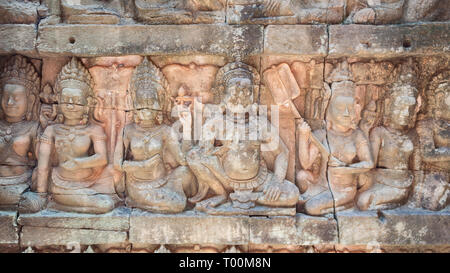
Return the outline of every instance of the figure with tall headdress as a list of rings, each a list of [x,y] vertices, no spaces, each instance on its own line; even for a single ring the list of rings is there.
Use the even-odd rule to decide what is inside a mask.
[[[57,94],[58,112],[56,124],[47,127],[40,139],[37,179],[35,190],[39,193],[49,193],[51,201],[51,208],[63,211],[100,214],[113,210],[119,201],[115,188],[113,177],[103,169],[108,165],[106,146],[106,137],[103,128],[90,122],[95,99],[92,87],[93,83],[91,76],[86,68],[76,58],[72,58],[70,62],[63,67],[56,80],[55,89]]]
[[[196,209],[212,214],[247,214],[258,205],[267,209],[258,212],[276,215],[277,211],[272,208],[294,208],[299,198],[299,192],[296,186],[285,179],[287,170],[287,162],[289,151],[278,135],[278,131],[272,127],[269,133],[260,122],[266,122],[268,128],[272,126],[267,120],[253,119],[249,115],[255,108],[254,100],[258,97],[259,75],[255,68],[240,62],[228,63],[217,72],[214,89],[217,100],[221,107],[222,111],[205,120],[203,127],[204,136],[200,139],[199,144],[188,153],[188,164],[196,176],[199,184],[199,193],[190,200],[196,203]],[[274,159],[273,172],[269,170],[266,161]],[[259,136],[252,137],[253,132]]]
[[[332,74],[331,96],[328,108],[326,114],[326,133],[327,144],[326,148],[329,150],[328,169],[328,179],[331,191],[324,191],[307,200],[304,205],[304,209],[307,214],[314,215],[323,215],[329,213],[333,213],[334,210],[341,210],[353,207],[357,191],[357,179],[359,174],[367,172],[373,168],[373,160],[368,140],[358,125],[361,108],[360,102],[355,99],[355,84],[351,81],[347,63],[345,60]]]
[[[187,197],[196,193],[196,183],[195,178],[187,166],[187,162],[180,145],[177,134],[174,129],[163,122],[168,110],[167,83],[165,78],[159,69],[145,57],[143,62],[135,69],[130,85],[130,91],[134,106],[134,122],[126,126],[120,134],[114,157],[114,165],[116,169],[125,173],[126,202],[127,206],[160,213],[175,213],[182,212],[187,204]]]
[[[0,127],[0,208],[10,209],[17,208],[22,193],[30,186],[31,182],[32,172],[35,165],[35,150],[37,139],[39,123],[37,114],[39,106],[39,93],[40,79],[33,65],[24,57],[17,55],[7,60],[0,72],[1,112]]]
[[[401,66],[401,72],[398,81],[391,85],[389,89],[386,93],[383,102],[383,116],[382,125],[375,128],[370,131],[370,140],[375,166],[375,168],[365,175],[360,177],[360,183],[363,184],[359,191],[357,202],[358,208],[362,210],[387,209],[391,209],[402,205],[406,202],[409,195],[414,178],[413,171],[418,169],[418,160],[417,137],[415,130],[411,130],[415,126],[417,114],[420,109],[421,101],[417,87],[417,73],[414,65],[410,58],[410,62],[406,63]]]
[[[430,210],[442,210],[450,204],[450,70],[445,70],[433,76],[428,86],[426,94],[426,110],[425,117],[417,123],[416,129],[419,136],[419,149],[421,156],[422,169],[424,176],[421,180],[415,183],[412,201],[415,206]]]

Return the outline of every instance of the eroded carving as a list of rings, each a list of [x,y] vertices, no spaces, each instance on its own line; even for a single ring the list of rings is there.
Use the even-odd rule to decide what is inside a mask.
[[[417,77],[416,68],[412,62],[404,64],[398,81],[392,85],[386,93],[383,103],[383,118],[382,125],[371,130],[370,135],[370,142],[372,149],[375,164],[375,168],[365,175],[361,175],[359,180],[360,184],[359,194],[357,201],[358,208],[362,210],[375,209],[391,209],[404,204],[409,196],[414,177],[413,170],[417,170],[419,157],[418,159],[417,137],[414,129],[417,114],[421,106],[421,98],[417,86]]]
[[[204,0],[200,1],[194,0],[184,0],[180,1],[168,0],[135,0],[136,12],[136,20],[144,23],[173,24],[206,23],[223,22],[225,18],[224,10],[225,2],[224,0]]]
[[[449,184],[450,178],[450,71],[447,70],[434,76],[429,85],[426,92],[427,100],[426,99],[427,109],[425,119],[419,121],[416,128],[420,141],[420,150],[424,173],[424,177],[417,178],[418,182],[415,186],[414,193],[412,200],[415,205],[430,210],[440,210],[446,207],[450,202],[450,188]]]
[[[40,78],[34,66],[24,57],[16,55],[5,62],[1,71],[0,81],[2,118],[0,124],[0,208],[4,208],[17,209],[22,193],[31,185],[32,172],[36,163],[36,155],[35,150],[37,141],[39,124],[38,119]]]

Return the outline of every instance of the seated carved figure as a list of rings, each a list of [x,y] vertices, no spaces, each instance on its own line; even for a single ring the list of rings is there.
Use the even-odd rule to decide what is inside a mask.
[[[115,153],[115,169],[125,172],[125,185],[127,196],[126,202],[128,206],[161,213],[176,213],[184,210],[187,203],[187,196],[195,195],[196,187],[195,178],[189,169],[184,155],[181,150],[176,132],[170,127],[161,123],[165,100],[167,84],[163,75],[156,67],[146,59],[135,69],[130,89],[134,104],[134,123],[127,125],[124,129],[119,140],[124,144],[117,145]]]
[[[372,0],[349,0],[347,4],[347,9],[349,13],[347,21],[352,23],[373,24],[384,24],[404,22],[430,21],[439,20],[445,21],[449,19],[448,1],[430,0],[425,1],[419,0],[380,0],[376,1]]]
[[[0,80],[1,102],[1,108],[3,117],[0,121],[0,208],[12,208],[17,207],[22,193],[30,186],[32,173],[35,163],[35,147],[39,124],[37,121],[37,112],[39,100],[39,78],[34,66],[21,56],[14,56],[7,61],[1,72]]]
[[[339,210],[345,209],[353,207],[357,191],[357,179],[359,174],[367,172],[373,167],[373,161],[368,141],[361,129],[358,128],[357,112],[360,107],[354,97],[355,93],[355,84],[347,79],[347,71],[342,71],[342,76],[338,76],[339,81],[333,83],[331,88],[332,93],[329,105],[326,114],[326,120],[327,124],[326,137],[328,143],[323,143],[329,152],[328,169],[328,178],[331,191],[324,191],[309,199],[305,204],[305,213],[312,215],[321,215],[333,212],[334,209]]]
[[[415,143],[417,139],[414,128],[416,119],[416,115],[420,108],[421,100],[418,96],[418,91],[415,85],[416,79],[416,75],[410,63],[403,65],[403,70],[399,81],[392,86],[384,101],[384,108],[383,125],[373,129],[370,134],[370,141],[376,168],[366,175],[360,177],[360,180],[366,180],[357,199],[357,204],[360,210],[377,209],[390,209],[404,204],[408,198],[414,177],[412,170],[418,167],[417,158],[418,150]]]
[[[426,93],[427,97],[427,118],[418,122],[416,129],[419,136],[421,157],[423,165],[422,168],[425,174],[422,182],[417,184],[414,190],[413,201],[417,206],[431,210],[440,210],[446,207],[450,202],[450,71],[446,70],[433,78]]]
[[[244,116],[252,106],[253,101],[258,85],[258,75],[254,68],[242,63],[237,62],[228,64],[218,71],[215,86],[218,96],[222,96],[222,102],[227,112],[225,116],[220,113],[206,120],[202,130],[206,134],[211,133],[199,141],[199,145],[191,150],[188,155],[188,164],[197,178],[199,185],[199,193],[191,200],[197,203],[196,209],[213,214],[219,214],[215,208],[227,202],[229,197],[232,202],[231,214],[246,211],[258,205],[270,207],[294,207],[299,197],[299,192],[296,186],[285,179],[287,168],[288,151],[273,127],[269,134],[265,129],[261,131],[261,139],[253,139],[249,137],[250,132],[256,132],[258,128]],[[274,172],[268,171],[265,158],[275,158]],[[208,189],[212,191],[212,196],[208,194]],[[231,125],[218,126],[222,123]]]
[[[100,126],[90,123],[90,116],[94,101],[91,76],[79,61],[74,58],[64,67],[57,78],[55,86],[59,104],[58,123],[47,127],[40,139],[37,182],[36,191],[40,193],[48,192],[54,202],[52,205],[59,210],[86,213],[104,213],[113,210],[118,200],[115,190],[114,180],[104,169],[108,163],[106,151],[106,135]]]

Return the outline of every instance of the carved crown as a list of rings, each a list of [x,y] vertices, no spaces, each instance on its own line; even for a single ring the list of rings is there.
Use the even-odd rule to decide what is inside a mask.
[[[258,98],[259,91],[260,77],[258,71],[253,67],[244,63],[240,62],[232,62],[224,66],[217,72],[216,77],[215,83],[213,87],[214,96],[215,103],[220,103],[224,94],[224,91],[227,84],[231,79],[242,78],[246,78],[250,80],[253,84],[253,95],[254,99]]]
[[[58,74],[55,85],[55,90],[58,95],[58,100],[60,99],[61,93],[64,88],[69,87],[76,87],[81,89],[85,97],[88,98],[88,101],[93,101],[92,98],[94,98],[93,87],[93,81],[91,76],[89,72],[83,65],[83,64],[74,57],[73,57],[69,63],[64,66],[59,74]]]
[[[1,72],[0,81],[2,85],[8,83],[20,84],[25,86],[27,90],[28,94],[33,93],[37,95],[39,93],[40,79],[38,74],[34,66],[24,57],[19,55],[16,55],[7,60]]]
[[[136,108],[150,108],[150,109],[163,111],[166,107],[166,92],[168,85],[167,81],[165,77],[158,67],[155,66],[148,58],[144,58],[143,62],[138,66],[136,67],[131,80],[129,89]]]

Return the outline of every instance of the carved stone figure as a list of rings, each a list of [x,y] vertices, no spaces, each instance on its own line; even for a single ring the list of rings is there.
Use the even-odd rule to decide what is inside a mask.
[[[421,157],[425,174],[422,182],[415,185],[413,202],[420,207],[431,210],[440,210],[446,207],[450,201],[450,98],[450,71],[446,70],[433,78],[430,83],[426,92],[427,98],[427,118],[418,122],[416,129],[419,136]]]
[[[40,193],[50,193],[52,200],[52,208],[65,211],[85,213],[105,213],[114,209],[118,201],[113,178],[109,173],[103,171],[108,163],[106,147],[106,135],[101,127],[90,122],[94,100],[91,76],[85,67],[73,57],[70,62],[64,66],[57,78],[55,88],[57,94],[59,112],[57,119],[59,123],[48,126],[40,138],[40,142],[36,191]]]
[[[372,147],[373,156],[376,168],[372,170],[366,175],[360,176],[360,183],[364,184],[357,199],[357,204],[360,210],[377,209],[392,209],[405,203],[409,195],[414,177],[413,171],[418,167],[417,145],[416,141],[417,139],[414,128],[416,120],[417,113],[420,109],[421,101],[416,84],[417,76],[412,63],[408,63],[403,65],[399,81],[393,84],[384,99],[383,124],[373,129],[370,133],[370,143]]]
[[[245,1],[241,0],[232,0],[228,3],[235,6],[230,7],[231,11],[238,14],[239,20],[247,23],[268,24],[299,24],[322,23],[338,23],[342,22],[344,13],[344,0],[338,0],[333,1],[323,0],[249,0]],[[232,12],[231,20],[235,19]]]
[[[182,24],[197,23],[212,23],[216,21],[223,21],[225,18],[224,10],[225,2],[224,0],[180,0],[135,0],[136,12],[137,20],[147,23],[156,23],[160,24],[165,23],[169,24],[174,23]]]
[[[197,178],[199,185],[199,193],[190,200],[197,203],[196,209],[213,214],[245,214],[257,205],[268,207],[268,211],[262,214],[270,213],[270,207],[294,207],[298,200],[299,193],[295,185],[285,179],[287,168],[288,151],[273,127],[269,133],[265,130],[261,130],[260,139],[250,139],[249,134],[261,128],[260,120],[256,122],[251,122],[244,115],[250,111],[259,86],[259,76],[254,68],[243,63],[237,62],[228,64],[220,69],[216,77],[215,90],[227,114],[218,114],[206,120],[202,131],[209,134],[199,141],[199,145],[191,150],[188,155],[188,164]],[[273,167],[274,173],[268,170],[265,159],[271,157],[275,158]],[[230,198],[232,202],[232,207],[228,204],[221,207]],[[208,190],[212,191],[213,196],[208,196]],[[219,126],[224,123],[229,125]]]
[[[368,141],[363,132],[358,127],[358,118],[361,107],[359,102],[355,98],[355,84],[349,80],[348,64],[345,62],[339,66],[334,74],[334,81],[331,87],[332,93],[329,105],[326,114],[326,121],[327,125],[326,136],[328,143],[327,148],[329,152],[328,169],[328,178],[331,192],[325,191],[309,199],[305,204],[305,213],[312,215],[321,215],[333,212],[333,210],[341,210],[353,207],[357,191],[357,179],[359,174],[369,171],[374,165]]]
[[[127,14],[130,8],[129,6],[131,1],[115,0],[101,1],[103,0],[80,0],[76,1],[66,0],[61,0],[61,12],[64,22],[72,24],[116,24],[120,22],[121,18],[126,17],[131,17],[131,14]]]
[[[347,10],[350,12],[347,18],[347,22],[367,24],[385,24],[403,22],[431,21],[438,20],[448,20],[450,14],[447,7],[449,3],[448,0],[429,0],[425,1],[419,0],[361,0],[350,0],[347,4]]]
[[[24,57],[17,55],[12,57],[5,63],[3,68],[0,73],[1,109],[2,118],[0,121],[0,208],[17,208],[22,193],[30,186],[32,173],[35,163],[35,148],[37,140],[39,123],[38,124],[39,93],[40,79],[33,65]]]
[[[163,213],[176,213],[184,210],[187,202],[186,194],[190,196],[196,193],[195,178],[187,166],[186,158],[181,150],[176,133],[168,126],[162,123],[162,117],[165,107],[167,92],[167,82],[159,69],[145,58],[143,62],[136,68],[131,83],[130,90],[134,105],[134,123],[125,126],[122,134],[123,140],[123,145],[116,145],[115,164],[116,169],[124,171],[128,206]]]

